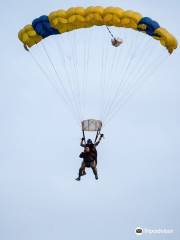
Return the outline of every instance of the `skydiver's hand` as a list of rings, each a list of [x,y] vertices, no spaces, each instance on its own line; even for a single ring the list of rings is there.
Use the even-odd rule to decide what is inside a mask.
[[[102,134],[101,133],[100,138],[103,138],[104,136],[104,134]]]
[[[85,140],[84,136],[81,140],[81,141],[85,141]]]

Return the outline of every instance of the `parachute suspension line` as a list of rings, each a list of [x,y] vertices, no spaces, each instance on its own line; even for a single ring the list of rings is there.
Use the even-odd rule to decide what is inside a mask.
[[[73,103],[70,96],[69,95],[68,91],[66,89],[56,68],[46,48],[46,47],[43,42],[41,42],[42,44],[43,49],[47,57],[52,68],[53,69],[59,83],[58,85],[59,85],[65,94],[67,101],[70,105],[75,114],[76,118],[80,121],[80,119],[79,115],[74,107]]]
[[[103,113],[105,112],[106,106],[111,99],[111,97],[112,87],[115,80],[112,76],[112,74],[114,71],[116,64],[117,66],[118,58],[118,54],[119,52],[114,49],[115,51],[113,53],[111,60],[110,66],[106,68],[108,69],[106,76],[105,74],[105,89],[109,90],[108,91],[105,96],[105,98],[103,108]]]
[[[88,36],[89,34],[87,33],[85,40],[83,37],[83,43],[84,41],[83,47],[79,47],[80,45],[78,44],[79,50],[78,48],[79,52],[78,50],[79,53],[81,51],[82,54],[80,58],[79,56],[79,61],[80,61],[78,65],[79,67],[81,64],[81,71],[79,71],[80,87],[80,98],[81,108],[83,115],[83,119],[85,119],[85,96],[84,98],[85,94],[84,95],[85,88],[85,84],[86,80],[84,79],[86,79],[85,68],[86,54],[87,52],[86,47],[87,49]],[[80,40],[82,38],[81,34],[80,36]],[[80,41],[78,38],[78,42]],[[80,50],[82,49],[82,51]]]
[[[128,66],[124,72],[123,77],[121,77],[121,82],[117,89],[116,94],[116,95],[111,103],[111,107],[110,105],[108,112],[106,114],[105,118],[107,118],[108,114],[110,114],[112,112],[113,108],[117,108],[115,107],[119,104],[122,104],[118,101],[122,99],[120,98],[123,98],[123,93],[125,97],[128,91],[128,88],[131,83],[132,75],[133,73],[133,80],[136,77],[135,72],[139,73],[138,70],[137,62],[132,60],[134,60],[134,54],[136,50],[136,48],[133,50],[132,50],[130,54],[131,58],[130,62],[129,62]],[[144,58],[143,58],[138,61],[139,66],[143,65],[144,63]],[[134,70],[135,65],[136,66],[135,71]],[[147,50],[145,55],[146,55],[148,51]],[[141,52],[140,50],[139,52]],[[135,45],[136,47],[136,44]],[[140,69],[141,71],[141,68]]]
[[[82,60],[81,58],[82,66],[81,73],[84,73],[82,83],[83,87],[82,88],[83,96],[85,100],[82,100],[82,102],[85,102],[85,108],[87,102],[91,101],[91,103],[94,101],[94,97],[97,92],[93,92],[93,87],[98,85],[96,84],[100,84],[98,80],[99,76],[100,69],[99,67],[101,59],[100,56],[99,52],[102,48],[98,48],[98,50],[95,54],[94,49],[94,43],[98,46],[101,41],[99,41],[99,32],[96,27],[91,29],[93,30],[88,32],[86,35],[80,35],[83,42],[82,47],[80,44],[80,48],[79,50],[82,54]],[[96,109],[100,105],[95,103],[96,105],[91,104],[92,107],[93,108],[87,109],[89,108],[85,109],[88,116],[90,113],[89,109],[90,111],[91,109],[93,114],[94,114],[94,109]],[[96,81],[94,83],[92,80],[92,76],[93,78],[95,74],[95,76]],[[100,94],[100,92],[97,93]]]
[[[128,53],[132,51],[133,48],[134,50],[133,44],[133,42],[135,46],[135,44],[132,40],[127,46],[127,48],[125,52],[126,52],[127,57],[125,57],[125,62],[124,60],[121,67],[121,71],[120,74],[116,74],[116,75],[120,75],[120,81],[118,81],[118,84],[116,88],[115,87],[115,92],[114,92],[109,100],[109,101],[106,105],[106,109],[104,111],[104,118],[103,116],[104,120],[105,120],[107,112],[111,107],[111,106],[114,102],[118,96],[119,90],[121,90],[121,87],[125,79],[125,77],[131,65],[133,57],[131,56],[133,55]],[[126,41],[127,43],[129,42],[127,41]],[[119,70],[118,68],[117,70]]]
[[[56,89],[57,92],[57,89],[52,81],[51,81],[49,76],[42,66],[33,54],[31,50],[32,49],[28,49],[28,52],[30,55],[35,64],[40,70],[45,77],[50,83],[52,87]],[[62,100],[65,101],[65,99]]]
[[[104,92],[103,77],[103,69],[104,63],[105,47],[105,43],[102,48],[102,52],[101,57],[102,55],[101,59],[100,68],[100,100],[101,104],[100,113],[100,118],[102,121],[103,108],[104,100],[103,102],[104,98]]]
[[[75,94],[75,90],[73,88],[73,77],[74,76],[70,77],[71,76],[66,65],[66,62],[65,55],[61,46],[58,40],[56,39],[55,41],[57,46],[60,59],[62,59],[63,71],[64,70],[65,70],[65,74],[68,81],[67,82],[69,86],[70,91],[72,96],[72,98],[74,105],[75,108],[78,109],[79,113],[81,114],[80,111],[80,109],[77,102]],[[80,114],[80,116],[81,119],[81,115]],[[61,57],[62,55],[62,58]]]
[[[88,72],[89,61],[90,47],[91,37],[92,35],[88,33],[91,31],[88,31],[87,36],[84,38],[86,39],[85,42],[86,42],[84,50],[83,67],[83,84],[82,89],[83,97],[82,101],[83,105],[83,111],[85,115],[85,111],[87,107],[87,95],[88,95],[87,91],[87,87],[88,79],[87,79],[89,75],[87,74]]]
[[[96,80],[95,84],[100,91],[96,92],[97,95],[98,93],[98,104],[96,104],[96,109],[98,106],[98,119],[100,119],[102,120],[101,116],[102,116],[104,101],[104,96],[105,96],[104,92],[106,79],[105,78],[107,75],[108,74],[107,67],[104,67],[104,63],[108,62],[106,61],[105,61],[107,54],[106,55],[104,54],[108,52],[107,49],[109,43],[106,41],[104,39],[104,32],[98,31],[98,27],[97,26],[94,30],[95,35],[93,38],[93,46],[96,46],[97,49],[96,53],[95,51],[93,52],[92,50],[92,56],[91,61],[92,59],[92,65],[94,65],[95,69],[92,69],[96,74],[95,78]],[[105,74],[105,69],[106,71],[107,74]]]
[[[89,73],[89,45],[91,41],[90,41],[89,37],[89,33],[90,31],[84,36],[80,30],[77,35],[77,31],[74,32],[74,42],[76,43],[75,47],[76,46],[73,50],[77,61],[76,62],[75,68],[77,77],[77,91],[79,98],[79,102],[81,106],[81,110],[83,113],[83,120],[85,116],[85,111],[87,104],[87,98],[92,94],[88,92],[87,91],[87,85],[89,76],[88,71]],[[78,25],[77,28],[78,30]],[[82,43],[83,40],[83,45]],[[78,57],[79,55],[79,59]]]
[[[105,79],[107,75],[106,73],[108,68],[107,67],[108,51],[107,52],[108,44],[110,44],[106,42],[106,44],[104,44],[102,57],[101,60],[101,70],[100,74],[101,88],[101,96],[102,102],[101,100],[102,104],[102,116],[103,114],[103,110],[105,99],[106,94],[105,87],[105,81],[106,83]],[[103,121],[102,117],[101,115],[101,118]]]
[[[163,63],[164,64],[168,59],[169,58],[165,55],[163,54],[165,53],[162,53],[155,58],[157,59],[152,59],[151,63],[150,61],[149,64],[152,67],[147,70],[149,71],[142,71],[141,75],[137,77],[137,81],[138,79],[142,80],[146,78],[146,79],[150,78],[150,76],[156,73],[157,69],[159,69]],[[154,69],[153,63],[155,63],[156,69]],[[148,69],[148,66],[147,67]]]
[[[55,90],[59,97],[63,100],[66,105],[67,103],[67,102],[64,96],[65,95],[63,95],[60,93],[58,88],[57,87],[51,79],[47,73],[39,62],[33,54],[31,50],[29,48],[29,52],[33,60],[42,73],[48,81],[50,84]]]
[[[139,65],[139,67],[138,65],[135,72],[133,72],[133,80],[134,79],[135,79],[131,85],[124,84],[124,85],[121,89],[121,93],[116,100],[113,105],[111,109],[108,114],[109,114],[113,113],[114,109],[118,108],[119,107],[117,106],[122,104],[120,103],[124,101],[124,98],[126,98],[128,94],[128,92],[130,92],[132,88],[136,85],[138,80],[138,76],[139,76],[142,70],[143,69],[143,72],[146,72],[146,66],[148,67],[149,65],[147,61],[144,61],[145,58],[146,60],[146,56],[150,59],[151,59],[150,57],[152,54],[152,49],[150,48],[151,51],[146,51],[145,57],[143,58],[142,59]],[[128,80],[132,78],[131,76],[132,74],[130,73],[128,73],[128,77],[127,75],[128,81],[126,81],[131,83],[132,82]],[[144,65],[144,62],[146,62],[146,65]],[[108,115],[105,117],[108,118]],[[143,65],[143,68],[142,67]]]
[[[122,47],[115,50],[118,52],[119,50],[119,54],[118,58],[116,62],[116,67],[112,73],[113,74],[116,76],[120,76],[121,75],[119,71],[121,69],[120,67],[121,65],[123,70],[123,66],[125,67],[126,65],[124,64],[126,64],[124,60],[125,59],[129,60],[127,59],[129,58],[125,58],[126,54],[124,56],[125,50],[125,45],[122,45],[124,46],[120,46]],[[117,78],[113,77],[112,80],[112,84],[111,89],[109,89],[110,92],[114,92],[115,94],[115,88],[116,90],[119,82]],[[112,102],[112,97],[110,98],[111,95],[107,95],[109,96],[109,101],[107,101],[106,107],[104,113],[106,113],[106,111],[107,111],[109,107]],[[127,38],[125,42],[128,42],[128,40]],[[130,51],[132,47],[133,49],[133,46],[131,46]],[[125,39],[125,37],[122,38]]]
[[[85,105],[84,101],[86,101],[85,97],[84,99],[85,94],[84,93],[86,80],[85,67],[85,62],[82,60],[85,59],[86,49],[85,40],[80,31],[80,34],[77,34],[77,30],[74,37],[75,39],[76,46],[74,50],[75,50],[76,60],[77,58],[76,66],[78,77],[77,87],[79,98],[79,102],[81,107],[81,111],[83,114],[83,119],[82,119],[83,121],[85,117],[84,115],[85,109]],[[85,43],[83,45],[79,44],[81,40],[82,41]],[[88,35],[86,35],[86,42],[88,42]],[[77,54],[80,53],[82,54]]]
[[[76,80],[75,78],[74,81],[75,93],[79,110],[81,114],[81,121],[83,120],[82,117],[82,110],[81,101],[80,84],[80,80],[78,68],[79,63],[78,65],[77,46],[77,38],[76,31],[78,30],[74,30],[72,34],[73,34],[73,38],[72,51],[72,61],[73,59],[72,63],[73,63],[74,76],[76,76]]]
[[[110,104],[112,97],[111,93],[113,92],[113,89],[117,89],[115,87],[117,83],[117,78],[113,77],[113,73],[117,72],[118,67],[118,63],[122,61],[120,60],[125,58],[123,58],[124,54],[124,46],[120,47],[122,48],[115,48],[114,51],[116,51],[116,55],[115,56],[112,60],[113,63],[114,61],[114,66],[112,70],[112,71],[109,72],[109,87],[107,88],[108,90],[108,94],[106,94],[107,98],[106,96],[106,101],[104,101],[103,114],[107,111],[106,109],[109,104]],[[124,39],[125,39],[124,35],[123,38]],[[102,118],[103,120],[103,115]]]
[[[137,39],[136,37],[134,41],[130,41],[129,45],[128,42],[128,34],[126,34],[127,36],[127,41],[126,39],[127,45],[127,50],[125,55],[125,59],[127,59],[127,63],[126,61],[125,64],[122,64],[122,70],[120,73],[120,68],[121,64],[117,69],[116,74],[118,76],[120,76],[120,81],[117,80],[117,88],[113,88],[116,89],[117,89],[114,95],[114,97],[111,102],[107,109],[109,112],[111,108],[111,107],[114,103],[116,100],[118,96],[122,90],[123,85],[126,83],[126,77],[128,73],[130,68],[131,68],[133,62],[134,54],[136,47],[136,43]]]
[[[111,103],[112,97],[114,93],[109,91],[109,89],[106,90],[108,90],[108,94],[105,95],[110,97],[109,98],[108,101],[107,99],[104,105],[104,111],[103,112],[105,116],[105,112],[108,105],[110,101]],[[125,61],[124,62],[123,66],[122,64],[122,69],[124,65],[125,67],[126,61],[128,61],[128,58],[124,58],[127,60]],[[112,77],[111,77],[110,81],[112,81]],[[112,76],[114,76],[113,75],[111,72]],[[116,49],[115,49],[116,51],[118,50]],[[104,120],[104,115],[103,118]]]
[[[149,69],[149,71],[144,73],[144,74],[140,76],[139,81],[136,83],[139,83],[133,86],[133,87],[126,97],[126,98],[122,99],[125,101],[121,101],[121,105],[120,103],[119,105],[116,109],[116,111],[115,111],[109,115],[104,124],[105,125],[107,125],[107,122],[110,122],[114,117],[128,101],[131,96],[135,94],[136,90],[138,90],[139,85],[140,86],[142,87],[143,85],[142,83],[146,84],[145,83],[144,78],[148,79],[149,80],[156,72],[155,70],[154,72],[154,67],[152,67],[153,68]],[[156,60],[160,61],[157,66],[157,63],[156,66],[156,70],[160,68],[160,67],[165,61],[166,60],[168,59],[167,56],[164,56],[162,59],[162,55],[165,55],[163,54],[160,55],[156,57],[158,58]],[[154,63],[154,60],[153,61]]]
[[[100,88],[101,104],[100,119],[103,120],[102,118],[103,114],[103,110],[105,99],[105,79],[106,73],[105,75],[107,68],[107,60],[106,62],[107,56],[107,51],[108,53],[107,49],[108,47],[107,43],[109,42],[105,41],[105,43],[102,48],[101,60],[100,71]],[[103,35],[101,41],[104,42],[104,37]]]
[[[117,53],[116,49],[111,46],[107,40],[107,44],[108,44],[104,49],[105,54],[103,54],[102,63],[102,72],[103,74],[101,75],[102,83],[102,97],[103,101],[102,114],[101,118],[103,121],[103,117],[105,106],[105,104],[109,95],[109,88],[110,88],[112,83],[112,79],[111,74],[112,76],[112,70],[114,69],[115,61],[117,57]],[[107,59],[111,59],[112,60],[110,64],[110,66],[108,66],[108,62]],[[111,48],[112,50],[113,51],[108,51],[108,48]]]
[[[79,61],[78,57],[81,52],[79,51],[78,53],[78,42],[77,38],[78,38],[77,30],[76,30],[74,31],[73,32],[73,36],[72,53],[73,66],[74,72],[74,76],[76,76],[76,79],[73,80],[74,84],[76,93],[77,103],[79,107],[79,110],[81,114],[81,122],[84,119],[83,114],[82,98],[81,84],[81,80],[79,68],[80,64],[82,66],[79,62]]]
[[[76,83],[76,90],[77,98],[81,113],[81,121],[84,120],[83,112],[83,108],[82,93],[82,84],[83,80],[82,75],[82,65],[81,61],[83,57],[84,50],[84,46],[82,47],[82,51],[79,50],[79,44],[78,44],[80,40],[79,39],[79,33],[80,35],[79,31],[77,35],[77,33],[78,30],[75,31],[74,32],[74,43],[75,47],[72,49],[74,49],[75,57],[75,64],[77,76]],[[80,67],[81,65],[81,69]]]
[[[55,77],[54,78],[51,72],[51,74],[52,76],[48,75],[48,76],[50,80],[54,86],[54,87],[60,98],[63,98],[64,103],[66,104],[69,109],[69,111],[70,111],[73,116],[74,114],[75,119],[77,120],[76,114],[73,108],[73,112],[72,110],[72,106],[71,106],[69,101],[68,101],[66,96],[65,95],[64,91],[62,89],[59,84],[60,84],[58,80],[57,81],[57,76]],[[48,63],[48,64],[51,68],[51,69],[54,73],[54,70],[49,62],[50,62],[48,57],[47,56],[46,51],[44,49],[42,44],[40,44],[36,46],[40,49],[38,50],[43,52],[41,53],[43,54],[46,59],[47,57]],[[48,68],[48,66],[44,66],[47,68]]]
[[[55,91],[58,96],[64,103],[65,104],[66,104],[70,111],[70,107],[64,95],[64,94],[61,93],[59,88],[57,87],[57,83],[55,84],[49,76],[45,70],[34,55],[33,54],[31,50],[29,49],[30,56],[31,56],[35,64],[40,70],[45,77],[47,79],[51,86]],[[76,122],[78,125],[79,127],[79,122],[77,121]],[[73,115],[72,111],[71,114]],[[76,118],[74,119],[78,120]]]
[[[109,122],[114,118],[117,113],[118,115],[118,113],[125,104],[127,104],[128,101],[130,97],[134,95],[139,86],[143,87],[142,86],[143,84],[141,86],[139,82],[139,85],[134,86],[134,90],[133,88],[132,90],[126,98],[125,100],[124,98],[124,102],[121,102],[121,103],[113,114],[109,115],[109,116],[106,120],[105,124],[104,124],[106,127],[107,123],[108,122]],[[148,78],[150,76],[151,76],[155,73],[154,72],[153,70],[152,73],[149,74],[149,76],[146,77]],[[144,83],[146,82],[143,82],[142,80],[141,84],[142,82]]]
[[[81,115],[81,121],[83,120],[82,105],[81,101],[80,82],[79,71],[78,67],[80,64],[78,62],[78,57],[77,52],[78,54],[77,45],[77,30],[76,30],[72,32],[73,38],[73,44],[70,43],[71,49],[71,69],[73,70],[74,74],[72,76],[73,83],[75,96],[76,98],[77,105],[79,109],[79,111]]]
[[[132,57],[130,64],[127,71],[126,70],[126,74],[125,74],[123,79],[122,82],[120,89],[120,93],[119,95],[117,91],[117,96],[116,101],[114,101],[112,106],[113,108],[113,104],[115,107],[117,103],[118,105],[118,101],[119,97],[123,97],[123,94],[126,95],[129,84],[131,84],[132,75],[133,75],[133,79],[135,79],[136,75],[135,75],[137,71],[138,74],[138,70],[140,68],[141,71],[141,67],[140,67],[138,68],[138,64],[136,67],[134,72],[134,66],[133,62],[134,58]],[[139,62],[139,66],[143,65],[144,63],[144,56]],[[133,57],[133,52],[132,55]],[[147,55],[147,52],[146,53]]]
[[[116,37],[112,34],[112,33],[109,27],[106,25],[106,28],[113,39]]]

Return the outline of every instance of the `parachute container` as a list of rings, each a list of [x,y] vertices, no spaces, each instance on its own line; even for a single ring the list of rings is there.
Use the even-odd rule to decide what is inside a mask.
[[[102,121],[93,119],[87,119],[89,120],[84,120],[81,122],[82,126],[82,131],[100,131],[102,127]]]

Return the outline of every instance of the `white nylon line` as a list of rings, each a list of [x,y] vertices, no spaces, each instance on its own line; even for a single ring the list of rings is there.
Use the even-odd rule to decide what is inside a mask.
[[[69,104],[66,100],[66,98],[65,98],[63,93],[60,91],[60,87],[59,89],[56,83],[54,86],[54,83],[46,72],[42,66],[30,50],[29,51],[29,52],[34,62],[37,66],[48,81],[48,84],[49,82],[51,86],[55,91],[57,95],[64,103],[67,107],[68,107],[69,111],[75,119],[76,120],[77,120],[74,111],[72,112],[71,108]],[[77,121],[76,122],[76,123],[79,127],[79,122]]]
[[[139,72],[139,67],[141,71],[141,69],[146,69],[144,67],[144,56],[148,55],[149,53],[150,52],[146,51],[146,55],[143,55],[143,58],[140,59],[140,61],[138,61],[139,66],[135,66],[136,62],[133,62],[133,57],[132,60],[130,63],[130,67],[129,65],[126,75],[122,77],[124,78],[121,85],[118,89],[116,93],[116,97],[113,102],[110,108],[109,109],[108,113],[106,114],[106,118],[113,110],[119,104],[121,104],[119,99],[123,98],[123,94],[125,97],[128,91],[129,86],[131,87],[132,82],[133,84],[132,77],[133,74],[133,78],[136,78],[136,74],[140,73]],[[141,51],[139,51],[140,53],[140,57],[141,55]],[[133,56],[134,53],[133,52],[131,56]],[[143,68],[142,67],[143,65]]]
[[[80,122],[79,115],[78,116],[77,112],[74,108],[74,106],[70,96],[69,95],[69,94],[63,83],[63,82],[54,64],[49,54],[48,53],[48,52],[44,44],[42,42],[43,46],[43,50],[44,49],[47,56],[52,67],[52,68],[54,71],[58,80],[59,80],[58,82],[60,83],[61,87],[63,90],[64,93],[65,91],[65,95],[67,99],[67,100],[70,104],[72,107],[72,109],[74,109],[74,113],[75,112],[77,116],[77,120],[78,118]]]
[[[132,59],[132,54],[129,54],[130,51],[133,51],[135,43],[134,41],[131,41],[128,47],[128,50],[124,52],[128,53],[125,55],[129,56],[124,58],[128,60],[122,64],[122,70],[123,68],[120,79],[119,84],[118,84],[116,89],[114,89],[115,93],[114,91],[113,97],[111,101],[109,103],[110,106],[108,106],[107,105],[106,110],[104,114],[104,120],[107,113],[108,109],[110,109],[112,105],[118,96],[119,91],[121,90],[121,86],[123,85],[126,74],[127,75],[129,67],[131,66],[132,61],[133,57]]]
[[[62,62],[63,68],[61,68],[61,70],[65,69],[65,74],[66,78],[65,81],[67,78],[68,82],[67,80],[68,85],[68,89],[70,89],[70,94],[72,97],[73,102],[75,110],[76,108],[77,110],[79,115],[79,119],[81,119],[81,116],[79,107],[76,99],[74,87],[73,89],[73,78],[72,80],[73,75],[71,74],[70,73],[67,66],[68,66],[68,65],[65,59],[65,54],[62,48],[61,47],[60,43],[57,41],[56,41],[60,58],[61,58],[62,55],[63,64]]]
[[[146,81],[144,81],[144,78],[146,78],[146,80],[150,80],[148,79],[153,76],[156,72],[152,66],[152,68],[148,73],[145,73],[148,75],[142,75],[139,79],[138,84],[135,85],[134,88],[132,88],[128,95],[124,100],[113,113],[114,114],[109,115],[109,116],[106,120],[105,125],[111,121],[112,121],[112,120],[118,113],[121,109],[128,101],[131,96],[134,95],[135,91],[137,91],[139,86],[140,86],[144,85],[140,83],[146,83]],[[167,59],[167,56],[164,56],[161,60],[159,64],[157,65],[156,66],[156,70],[164,63],[164,59]]]

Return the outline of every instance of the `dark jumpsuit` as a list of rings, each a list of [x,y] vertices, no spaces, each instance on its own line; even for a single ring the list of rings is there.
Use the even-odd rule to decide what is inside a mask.
[[[100,142],[100,140],[98,141],[97,142],[93,144],[94,143],[90,144],[84,144],[81,142],[80,146],[86,148],[84,147],[89,147],[90,149],[90,153],[91,157],[95,160],[97,166],[97,152],[96,148]]]
[[[84,159],[83,160],[83,161],[79,170],[79,177],[83,176],[85,172],[85,167],[91,167],[95,176],[97,176],[97,167],[96,169],[97,163],[97,152],[96,147],[100,142],[100,140],[95,143],[89,144],[83,144],[83,142],[82,140],[80,146],[86,148],[84,147],[88,147],[90,148],[90,152],[82,152],[79,157]]]
[[[82,175],[83,177],[83,172],[84,172],[86,167],[90,168],[88,167],[92,168],[94,175],[97,176],[96,160],[94,158],[91,153],[92,152],[83,152],[78,156],[81,158],[83,158],[83,161],[79,170],[79,179]]]

